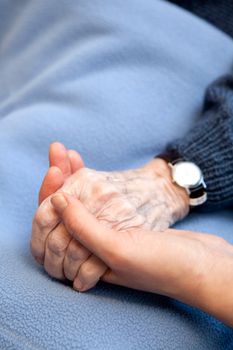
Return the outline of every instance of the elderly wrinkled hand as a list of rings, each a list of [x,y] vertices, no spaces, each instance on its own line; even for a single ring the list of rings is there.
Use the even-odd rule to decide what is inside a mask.
[[[70,236],[61,220],[55,211],[51,203],[51,194],[56,191],[56,186],[62,192],[72,195],[79,199],[92,214],[103,224],[118,231],[134,229],[140,227],[155,231],[164,230],[178,220],[183,218],[188,213],[188,197],[184,190],[172,184],[167,164],[162,160],[156,159],[139,169],[120,172],[101,172],[86,168],[75,158],[75,153],[67,153],[63,145],[55,145],[50,153],[50,160],[54,159],[53,164],[58,166],[57,170],[53,169],[54,174],[48,182],[51,190],[46,189],[45,181],[40,194],[41,200],[47,191],[49,195],[41,204],[36,213],[33,222],[31,245],[32,253],[39,262],[44,264],[46,270],[50,275],[59,279],[67,278],[76,284],[81,280],[87,282],[90,286],[94,286],[107,269],[106,265]],[[65,178],[59,181],[58,171],[60,167]]]

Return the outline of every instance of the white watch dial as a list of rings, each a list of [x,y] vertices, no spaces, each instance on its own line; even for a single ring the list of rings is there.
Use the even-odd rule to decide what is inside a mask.
[[[183,187],[188,187],[186,188],[194,187],[200,184],[200,183],[202,179],[202,173],[199,167],[193,163],[191,162],[180,162],[172,166],[172,170],[173,180],[179,185]]]

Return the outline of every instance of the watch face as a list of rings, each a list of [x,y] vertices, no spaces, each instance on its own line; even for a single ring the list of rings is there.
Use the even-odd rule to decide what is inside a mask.
[[[199,167],[193,163],[191,162],[179,162],[173,166],[172,175],[173,173],[173,180],[179,185],[183,187],[186,187],[190,188],[198,186],[201,182],[202,178],[202,173]]]

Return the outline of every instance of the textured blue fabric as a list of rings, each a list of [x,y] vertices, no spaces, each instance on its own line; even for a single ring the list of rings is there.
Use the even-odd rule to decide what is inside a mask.
[[[96,0],[0,0],[0,245],[0,349],[144,349],[233,349],[233,331],[202,312],[167,298],[103,284],[88,293],[80,294],[47,276],[35,263],[28,252],[32,217],[37,205],[37,192],[47,166],[47,146],[54,140],[60,140],[69,147],[79,150],[90,167],[101,169],[120,169],[133,167],[144,163],[160,151],[167,142],[186,132],[200,111],[205,88],[210,82],[230,69],[233,56],[233,44],[230,38],[200,20],[168,3],[157,0],[116,0],[112,1]],[[231,213],[226,211],[215,214],[193,214],[178,227],[220,234],[233,242],[233,222]]]

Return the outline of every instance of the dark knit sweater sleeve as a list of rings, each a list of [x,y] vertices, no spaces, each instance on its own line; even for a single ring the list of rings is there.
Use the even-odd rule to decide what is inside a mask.
[[[207,203],[202,207],[212,210],[233,205],[233,74],[221,78],[214,82],[207,90],[205,100],[203,113],[200,119],[184,137],[175,141],[167,146],[166,151],[176,151],[186,160],[195,162],[202,169],[207,187],[207,192],[208,198]]]

